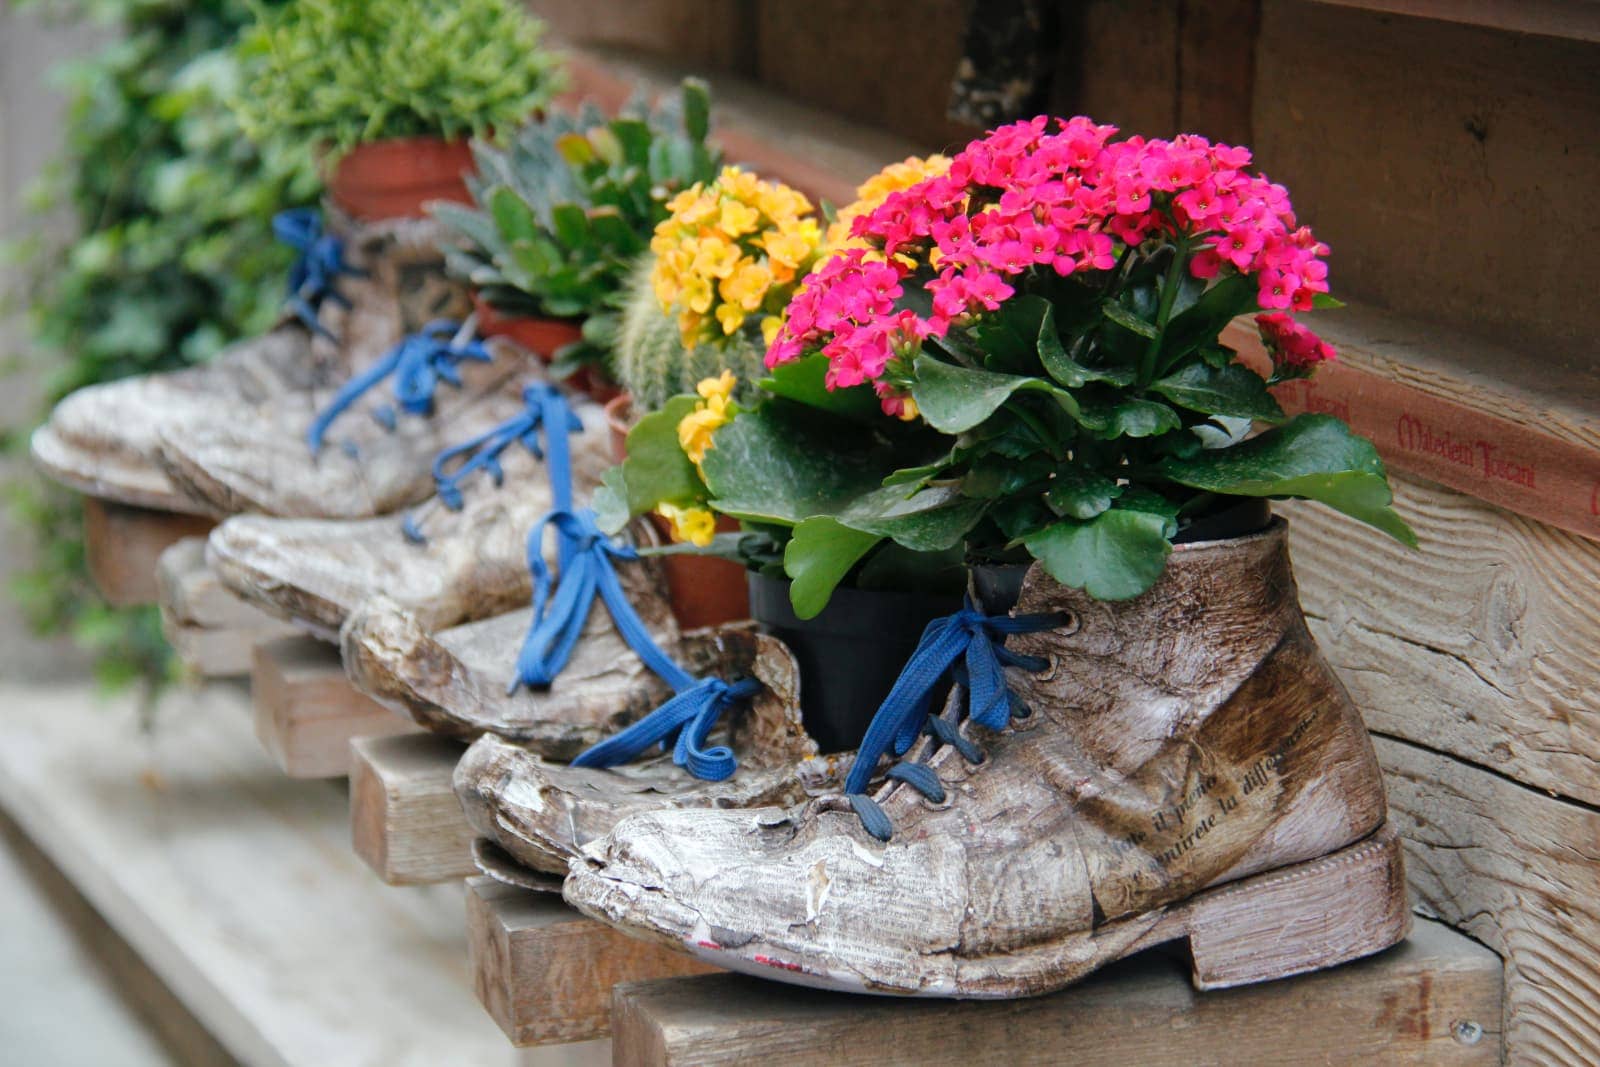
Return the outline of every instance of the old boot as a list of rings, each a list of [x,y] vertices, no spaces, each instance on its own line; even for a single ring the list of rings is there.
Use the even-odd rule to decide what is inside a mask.
[[[434,496],[406,515],[354,520],[284,518],[244,514],[225,521],[210,534],[206,559],[222,582],[246,600],[333,641],[350,611],[380,593],[428,632],[505,613],[529,601],[532,587],[523,545],[526,532],[557,503],[557,467],[571,473],[563,492],[587,498],[611,462],[607,426],[600,406],[586,399],[568,398],[547,382],[526,386],[516,415],[488,433],[454,446],[434,462],[438,477]]]
[[[1380,950],[1404,937],[1409,925],[1398,840],[1387,821],[1379,768],[1362,721],[1304,627],[1280,519],[1259,535],[1179,547],[1156,586],[1130,602],[1100,603],[1031,569],[1013,614],[996,618],[969,609],[931,630],[868,732],[845,793],[786,811],[660,811],[628,817],[572,864],[563,895],[583,912],[729,968],[786,981],[840,989],[948,997],[1009,997],[1048,993],[1145,946],[1187,938],[1200,988],[1236,985],[1316,969]],[[926,715],[929,678],[957,660],[965,664],[942,718]],[[924,735],[870,795],[865,780],[878,754]]]
[[[729,749],[738,761],[737,772],[719,780],[696,777],[668,752],[608,769],[555,762],[535,754],[529,747],[488,734],[473,743],[455,770],[455,790],[474,828],[526,868],[562,875],[583,846],[608,832],[621,818],[637,812],[696,807],[729,809],[791,804],[840,785],[839,761],[823,758],[801,724],[799,710],[799,671],[792,655],[779,640],[757,633],[752,624],[738,624],[688,633],[677,648],[682,664],[694,672],[757,680],[761,685],[742,714],[732,715],[709,739]]]
[[[444,283],[437,243],[442,233],[435,222],[399,219],[361,225],[332,212],[325,227],[315,211],[291,211],[274,220],[278,236],[300,253],[289,278],[289,297],[279,322],[264,335],[238,342],[204,365],[85,387],[64,399],[30,441],[35,461],[51,477],[82,492],[139,507],[218,515],[224,510],[175,486],[158,459],[161,426],[206,418],[217,404],[255,406],[279,395],[335,385],[374,362],[403,335],[439,315],[461,312],[460,291]],[[397,254],[410,265],[390,270],[384,265]]]

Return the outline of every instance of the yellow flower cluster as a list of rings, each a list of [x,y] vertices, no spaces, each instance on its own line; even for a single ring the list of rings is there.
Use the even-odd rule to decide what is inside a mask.
[[[677,430],[680,446],[704,477],[701,465],[705,455],[714,446],[713,435],[716,430],[733,419],[733,413],[730,409],[730,398],[737,380],[731,371],[723,370],[719,377],[702,379],[696,390],[701,399],[693,410],[680,421]]]
[[[667,203],[671,215],[658,226],[650,245],[657,258],[651,282],[664,311],[675,312],[684,344],[689,347],[738,332],[752,315],[760,314],[764,338],[769,344],[797,280],[810,270],[821,250],[821,227],[808,200],[799,192],[780,183],[763,181],[738,167],[725,167],[711,186],[696,184]]]
[[[855,218],[868,214],[882,204],[892,193],[908,189],[928,178],[944,174],[949,168],[951,160],[939,153],[925,157],[909,157],[902,162],[890,164],[858,186],[856,201],[839,210],[827,232],[825,244],[829,253],[852,247],[865,247],[865,243],[853,240],[850,235],[851,224]]]
[[[693,507],[683,508],[663,501],[655,510],[671,525],[671,534],[675,541],[692,543],[698,547],[704,547],[710,544],[715,533],[716,516],[706,507]]]

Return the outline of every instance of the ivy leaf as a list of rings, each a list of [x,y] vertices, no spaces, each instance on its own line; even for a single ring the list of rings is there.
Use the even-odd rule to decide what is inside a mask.
[[[873,389],[865,385],[829,390],[826,385],[827,357],[818,352],[777,366],[768,376],[757,383],[762,390],[821,410],[856,419],[882,419],[881,408]]]
[[[1273,423],[1282,423],[1286,416],[1260,376],[1242,364],[1232,363],[1219,368],[1203,361],[1187,364],[1176,372],[1151,384],[1150,389],[1185,409],[1213,415],[1222,415]]]
[[[1114,500],[1123,494],[1123,488],[1111,479],[1096,472],[1068,468],[1058,472],[1045,496],[1045,501],[1058,516],[1084,521],[1091,519],[1110,508]]]
[[[951,434],[963,433],[979,425],[1019,391],[1044,391],[1065,399],[1075,414],[1076,403],[1042,379],[955,366],[922,354],[914,363],[915,381],[910,391],[924,420],[940,432]]]
[[[1189,458],[1169,457],[1158,464],[1162,474],[1176,484],[1224,495],[1259,497],[1286,497],[1316,500],[1377,528],[1406,545],[1416,547],[1416,535],[1392,509],[1392,494],[1383,464],[1371,442],[1352,433],[1344,423],[1331,415],[1300,415],[1287,424],[1227,448],[1204,450]]]
[[[1171,524],[1164,516],[1150,512],[1112,507],[1087,521],[1064,519],[1026,537],[1025,546],[1052,577],[1068,587],[1081,589],[1098,600],[1127,600],[1148,590],[1162,574],[1171,548],[1168,531]]]
[[[853,529],[828,516],[817,516],[804,520],[795,526],[783,556],[784,569],[791,579],[790,600],[796,615],[803,619],[813,618],[825,608],[833,591],[851,570],[882,538],[878,535]]]

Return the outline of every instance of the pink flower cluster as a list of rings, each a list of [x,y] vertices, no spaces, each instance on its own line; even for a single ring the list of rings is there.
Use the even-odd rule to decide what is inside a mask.
[[[843,251],[823,263],[795,296],[765,359],[770,368],[818,348],[828,356],[830,389],[874,382],[887,408],[899,408],[894,388],[880,380],[894,358],[913,353],[922,337],[943,335],[972,316],[996,309],[1026,283],[1029,273],[1048,269],[1062,276],[1113,268],[1121,249],[1151,240],[1183,240],[1193,252],[1188,269],[1202,279],[1232,270],[1255,279],[1262,309],[1310,310],[1316,294],[1327,292],[1327,247],[1297,223],[1284,187],[1245,172],[1251,152],[1186,134],[1169,141],[1136,137],[1113,143],[1117,129],[1080,117],[1062,121],[1041,117],[997,129],[955,156],[947,172],[889,196],[877,209],[854,220],[853,233],[874,247]],[[906,281],[921,268],[934,272],[926,284],[933,303],[927,317],[894,308]],[[1295,347],[1323,359],[1332,349]]]
[[[1284,312],[1273,312],[1256,316],[1258,330],[1276,368],[1281,371],[1287,368],[1291,375],[1306,373],[1318,363],[1335,360],[1335,350],[1312,331]]]

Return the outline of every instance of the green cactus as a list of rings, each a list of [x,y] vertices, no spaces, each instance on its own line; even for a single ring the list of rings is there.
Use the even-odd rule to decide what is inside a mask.
[[[655,257],[647,252],[636,261],[619,295],[620,316],[613,347],[613,370],[618,380],[632,395],[636,413],[657,410],[673,395],[692,393],[700,380],[717,376],[726,368],[739,379],[735,397],[750,400],[755,382],[767,375],[763,363],[765,351],[759,337],[746,332],[729,339],[726,345],[701,344],[691,350],[684,347],[675,317],[662,309],[650,283]]]

